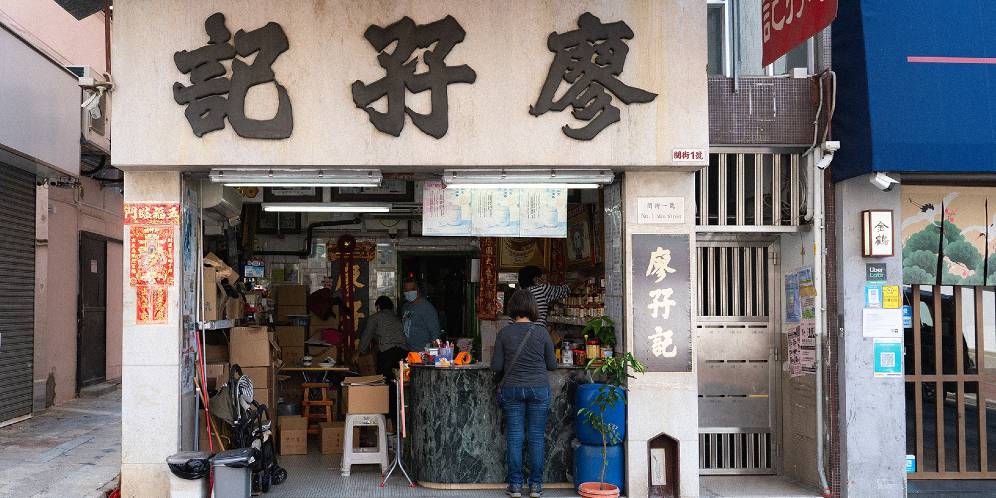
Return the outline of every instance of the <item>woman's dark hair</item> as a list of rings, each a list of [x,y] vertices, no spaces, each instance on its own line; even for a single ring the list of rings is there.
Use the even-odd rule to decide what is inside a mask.
[[[519,270],[518,279],[519,286],[524,289],[531,287],[535,284],[535,279],[543,275],[543,270],[535,266],[527,266]]]
[[[382,310],[394,310],[394,304],[392,300],[387,296],[380,296],[375,300],[375,305]]]
[[[538,307],[535,298],[530,292],[523,289],[519,289],[514,292],[506,305],[506,314],[514,319],[522,317],[526,317],[531,321],[537,321],[539,317]]]

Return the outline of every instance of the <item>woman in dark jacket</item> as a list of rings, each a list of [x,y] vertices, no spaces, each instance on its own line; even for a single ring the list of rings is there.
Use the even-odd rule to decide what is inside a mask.
[[[524,438],[528,448],[529,470],[529,497],[536,498],[541,496],[544,466],[544,431],[551,398],[551,392],[547,372],[555,369],[557,365],[552,341],[545,326],[537,322],[538,314],[536,301],[530,292],[519,289],[512,295],[507,305],[506,314],[515,321],[502,329],[497,336],[491,367],[501,375],[502,404],[505,411],[508,478],[507,494],[514,498],[521,497],[523,488],[522,453]]]

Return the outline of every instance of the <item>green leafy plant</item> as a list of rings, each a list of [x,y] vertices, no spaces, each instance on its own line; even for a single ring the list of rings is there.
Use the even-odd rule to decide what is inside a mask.
[[[610,423],[605,420],[606,411],[620,402],[626,403],[624,384],[628,378],[637,378],[629,372],[645,373],[647,368],[628,351],[623,355],[597,359],[589,359],[585,367],[590,376],[595,376],[605,380],[592,403],[595,409],[587,408],[580,408],[577,413],[601,435],[602,445],[601,452],[602,462],[599,478],[599,489],[605,489],[605,473],[608,465],[607,454],[607,446],[617,444],[621,441],[619,428],[617,424]]]
[[[614,322],[609,316],[598,316],[587,321],[582,330],[582,334],[593,336],[599,340],[600,344],[608,348],[614,347],[616,343],[614,328]]]

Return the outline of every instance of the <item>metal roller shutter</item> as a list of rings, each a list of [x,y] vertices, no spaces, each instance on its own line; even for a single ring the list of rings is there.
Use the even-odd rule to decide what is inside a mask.
[[[35,180],[33,175],[12,167],[0,164],[0,201],[3,205],[0,217],[0,423],[32,413],[33,344],[34,326],[35,200]]]

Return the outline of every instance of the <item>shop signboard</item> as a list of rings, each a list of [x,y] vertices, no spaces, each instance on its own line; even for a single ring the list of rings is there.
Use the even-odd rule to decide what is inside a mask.
[[[634,354],[651,372],[690,372],[692,367],[690,301],[690,247],[689,236],[684,234],[633,234],[631,240],[632,262],[631,283],[632,281]]]
[[[763,44],[762,65],[767,66],[831,24],[837,13],[837,0],[821,0],[817,1],[803,0],[790,1],[778,0],[763,0],[761,7]]]
[[[259,0],[249,10],[236,1],[161,0],[121,0],[115,3],[116,68],[113,129],[116,165],[127,168],[298,167],[302,165],[357,166],[422,170],[455,167],[607,166],[628,169],[665,166],[705,166],[708,160],[708,126],[704,74],[680,69],[700,66],[706,58],[705,46],[689,47],[685,41],[705,37],[705,11],[698,0],[585,0],[511,0],[497,13],[490,3],[449,0],[381,4],[345,0],[311,1]]]

